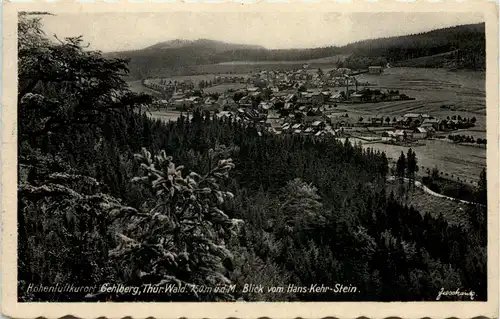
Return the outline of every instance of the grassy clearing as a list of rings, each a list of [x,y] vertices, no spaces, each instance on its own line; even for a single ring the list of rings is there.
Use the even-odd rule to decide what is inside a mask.
[[[157,92],[153,90],[151,90],[143,86],[140,80],[135,80],[137,81],[131,81],[127,82],[131,91],[138,93],[145,93],[158,97],[162,98],[162,95]]]
[[[400,116],[406,113],[427,113],[435,116],[444,117],[458,115],[471,118],[476,117],[477,121],[475,129],[485,131],[486,120],[485,87],[485,73],[470,71],[464,71],[452,72],[442,69],[404,68],[390,68],[380,75],[362,74],[357,77],[359,82],[369,82],[374,84],[374,88],[399,90],[403,93],[417,99],[412,101],[390,102],[363,104],[355,104],[348,107],[353,113],[371,115]],[[452,106],[455,110],[441,108],[442,105]]]
[[[401,62],[397,63],[398,66],[413,67],[425,67],[429,68],[438,67],[442,66],[444,63],[450,61],[454,55],[457,50],[452,51],[434,55],[416,58]]]
[[[462,180],[478,182],[480,172],[486,165],[486,149],[466,146],[438,140],[424,140],[425,146],[418,146],[411,148],[416,152],[417,156],[418,164],[422,170],[436,167],[450,178],[456,180],[458,176]],[[370,147],[385,152],[388,157],[397,160],[401,152],[407,154],[408,147],[378,143],[364,144],[365,147]]]
[[[444,136],[448,137],[448,135],[460,135],[473,136],[475,139],[480,138],[486,138],[486,132],[482,130],[469,129],[466,129],[462,130],[458,130],[450,132],[442,133],[438,134],[440,135],[444,135]]]
[[[441,212],[444,218],[449,222],[455,224],[464,224],[467,219],[467,216],[465,212],[466,208],[466,204],[434,196],[426,193],[422,190],[418,188],[410,188],[408,191],[408,186],[406,183],[403,188],[406,190],[407,198],[404,197],[400,199],[401,202],[412,206],[421,212],[422,214],[429,213],[433,216],[437,217]],[[392,190],[396,196],[398,196],[399,186],[398,181],[393,181],[387,183],[387,191],[388,195]]]
[[[164,110],[156,111],[154,110],[150,112],[150,116],[155,119],[159,119],[166,122],[171,121],[176,121],[182,113],[180,111],[170,110],[166,111]]]

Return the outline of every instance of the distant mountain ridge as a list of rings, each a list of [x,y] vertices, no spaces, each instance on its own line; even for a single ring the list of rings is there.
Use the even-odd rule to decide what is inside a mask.
[[[453,51],[457,51],[454,64],[460,67],[474,69],[485,69],[485,23],[479,23],[445,28],[417,34],[382,38],[359,41],[340,47],[334,46],[305,49],[267,49],[261,46],[229,43],[207,39],[185,40],[180,39],[162,42],[156,44],[140,50],[109,53],[108,56],[130,59],[130,76],[137,79],[154,76],[166,76],[173,70],[182,70],[193,70],[195,66],[216,64],[221,62],[242,61],[306,61],[341,55],[352,55],[352,59],[346,59],[351,65],[366,65],[375,60],[386,60],[392,63],[402,62],[427,56],[431,56]],[[433,65],[438,68],[442,64],[450,65],[449,61],[443,61]]]
[[[193,40],[189,40],[177,39],[168,41],[160,42],[154,45],[147,47],[142,50],[162,50],[169,49],[192,48],[210,48],[216,51],[221,52],[246,49],[253,50],[265,50],[266,48],[262,46],[255,45],[241,44],[228,43],[226,42],[207,39],[201,39]]]

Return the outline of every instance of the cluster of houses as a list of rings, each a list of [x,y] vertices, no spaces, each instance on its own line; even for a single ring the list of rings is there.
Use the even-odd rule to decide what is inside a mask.
[[[335,113],[337,103],[371,103],[411,99],[397,90],[382,91],[365,88],[358,90],[356,79],[350,76],[353,70],[338,68],[325,73],[319,70],[315,73],[308,72],[307,68],[293,70],[268,70],[253,72],[246,77],[217,77],[214,82],[239,81],[246,86],[239,89],[229,89],[222,93],[207,93],[193,85],[191,81],[177,82],[156,81],[145,82],[149,85],[154,82],[170,88],[173,84],[175,90],[170,94],[170,98],[156,101],[157,107],[187,112],[197,109],[209,112],[220,118],[231,118],[238,121],[250,121],[276,134],[293,134],[341,136],[355,127],[390,127],[395,129],[386,131],[382,135],[382,141],[399,141],[432,137],[436,131],[445,131],[474,126],[473,120],[458,118],[437,119],[427,114],[408,113],[400,117],[386,117],[380,116],[352,118],[347,115]],[[335,85],[355,85],[356,91],[342,88],[335,89]],[[371,68],[369,73],[380,73],[382,68]]]
[[[253,80],[250,78],[239,76],[215,76],[210,80],[202,80],[195,84],[193,80],[188,79],[179,81],[174,80],[174,81],[163,78],[154,78],[146,79],[142,81],[142,85],[148,88],[162,93],[167,96],[177,93],[187,93],[194,90],[206,88],[223,84],[230,83],[253,84]]]
[[[332,87],[349,87],[366,86],[371,85],[366,82],[360,83],[352,76],[353,70],[346,68],[340,68],[334,69],[328,72],[324,72],[320,69],[312,72],[305,67],[300,69],[284,70],[263,70],[251,73],[246,76],[215,76],[210,80],[201,80],[195,85],[192,80],[173,81],[165,78],[152,78],[143,80],[142,84],[146,87],[162,93],[167,96],[177,92],[186,92],[197,88],[201,89],[217,85],[228,83],[238,83],[263,88],[267,87],[275,91],[331,88]],[[360,98],[354,97],[354,99],[363,100],[367,100],[366,91]],[[344,96],[344,100],[348,99],[349,91]],[[342,99],[342,94],[337,97]],[[354,93],[358,90],[350,90]]]
[[[320,135],[324,134],[337,135],[341,132],[340,127],[347,123],[343,120],[332,123],[327,113],[335,107],[335,92],[327,90],[310,90],[302,92],[295,90],[282,91],[251,86],[237,90],[227,91],[220,94],[207,94],[194,90],[174,93],[170,100],[157,100],[156,105],[160,108],[173,109],[183,112],[189,112],[195,109],[209,112],[219,118],[231,118],[238,121],[250,121],[279,135],[284,133]]]
[[[259,86],[265,85],[276,88],[280,90],[298,89],[302,88],[311,89],[352,86],[367,86],[371,83],[365,82],[358,82],[354,77],[350,76],[353,72],[351,69],[343,68],[334,69],[328,72],[323,72],[320,68],[316,72],[312,72],[305,68],[300,69],[284,70],[265,70],[253,73],[249,76],[249,82]]]
[[[436,132],[447,132],[461,128],[469,128],[475,126],[475,118],[471,119],[458,116],[453,116],[450,118],[437,118],[427,114],[407,113],[403,117],[393,118],[392,125],[396,130],[383,131],[382,136],[382,141],[395,141],[416,140],[435,137]],[[383,119],[377,119],[377,123],[383,124]],[[390,118],[386,118],[386,123],[389,123]]]
[[[195,89],[195,83],[191,80],[175,81],[167,81],[166,79],[156,78],[150,79],[145,79],[141,81],[143,86],[152,90],[160,92],[166,95],[176,92],[186,92]]]
[[[266,116],[254,109],[247,109],[239,108],[236,112],[228,111],[224,111],[214,114],[218,118],[225,118],[243,122],[251,122],[257,125],[261,131],[265,130],[276,135],[287,134],[319,136],[338,137],[344,135],[344,128],[337,127],[337,128],[330,124],[328,117],[318,116],[309,117],[306,119],[298,120],[293,117],[281,117],[275,112],[270,112]]]

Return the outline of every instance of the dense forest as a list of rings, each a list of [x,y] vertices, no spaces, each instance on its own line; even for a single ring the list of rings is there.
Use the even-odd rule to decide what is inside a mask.
[[[435,30],[428,32],[403,36],[373,39],[360,41],[340,47],[331,46],[322,48],[269,50],[264,48],[243,48],[237,45],[226,44],[222,49],[219,42],[209,40],[190,42],[185,45],[176,47],[154,46],[141,50],[112,53],[111,57],[131,58],[130,68],[132,77],[142,78],[163,71],[167,73],[169,69],[196,65],[201,65],[232,61],[302,61],[341,55],[352,55],[347,60],[338,60],[344,67],[365,68],[372,64],[379,64],[381,60],[394,64],[403,66],[442,67],[452,67],[479,70],[485,70],[485,23],[464,25]],[[418,63],[411,63],[414,59],[431,56],[437,56],[432,62]],[[447,59],[435,59],[442,54],[447,54]]]
[[[474,290],[476,300],[486,300],[487,277],[486,254],[486,210],[480,206],[470,206],[464,226],[450,225],[441,215],[436,218],[401,204],[400,194],[387,193],[385,184],[389,168],[386,154],[363,149],[346,141],[295,136],[277,136],[257,131],[258,127],[229,120],[216,119],[198,112],[169,123],[151,119],[145,110],[151,98],[130,92],[122,78],[127,72],[126,60],[104,58],[100,53],[82,49],[80,38],[68,38],[55,43],[48,41],[40,30],[42,21],[36,16],[21,14],[19,21],[19,84],[18,109],[19,120],[18,251],[18,297],[20,301],[128,301],[301,300],[305,301],[350,300],[376,301],[435,300],[440,288]],[[196,285],[217,286],[233,284],[238,288],[233,292],[195,293],[192,289],[176,294],[56,293],[35,293],[29,289],[30,285],[100,286],[109,283],[136,286],[171,284],[189,287]],[[249,283],[267,286],[309,286],[313,284],[356,286],[356,293],[243,293],[242,286]],[[416,166],[418,153],[411,159]]]

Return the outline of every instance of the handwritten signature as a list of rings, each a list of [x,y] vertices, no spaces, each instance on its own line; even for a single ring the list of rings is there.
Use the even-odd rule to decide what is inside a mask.
[[[442,289],[438,292],[438,297],[437,295],[436,300],[440,300],[442,296],[452,296],[459,297],[466,296],[470,297],[470,300],[474,300],[475,294],[475,293],[473,290],[469,291],[461,291],[460,288],[455,289],[457,290],[451,291],[444,290],[444,288],[440,288]]]

